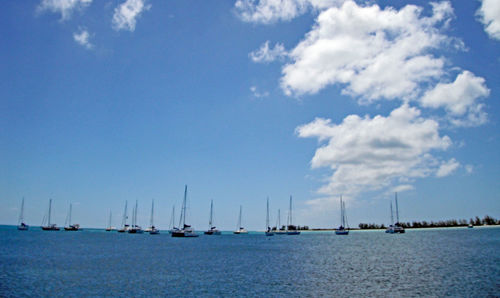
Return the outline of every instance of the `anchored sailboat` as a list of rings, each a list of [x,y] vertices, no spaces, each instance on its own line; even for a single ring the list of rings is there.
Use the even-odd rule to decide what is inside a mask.
[[[135,208],[133,209],[132,216],[132,224],[128,230],[128,233],[138,234],[142,234],[143,232],[142,228],[138,225],[137,224],[137,217],[138,201],[136,200]]]
[[[265,235],[268,236],[274,236],[274,232],[271,231],[271,228],[269,224],[269,198],[267,198],[266,219],[266,228]]]
[[[248,234],[248,232],[244,227],[243,228],[241,223],[242,217],[242,207],[240,204],[240,210],[239,215],[237,229],[232,233],[237,234]]]
[[[176,227],[175,226],[175,204],[172,208],[172,212],[171,219],[169,226],[169,234],[171,234],[175,231],[176,231],[180,230]]]
[[[285,229],[282,228],[280,220],[280,209],[278,209],[277,224],[276,228],[275,229],[275,234],[278,235],[285,235],[287,233]]]
[[[221,231],[218,230],[213,224],[213,200],[211,200],[210,211],[209,225],[209,229],[203,233],[206,235],[221,235]]]
[[[47,225],[43,225],[45,223],[42,223],[42,227],[40,228],[45,231],[59,231],[59,229],[56,225],[51,223],[51,211],[52,199],[49,200],[48,218]]]
[[[297,230],[297,227],[292,224],[292,196],[290,196],[289,207],[289,211],[287,221],[287,228],[286,226],[287,231],[287,235],[299,235],[300,233],[301,232]]]
[[[172,237],[197,237],[199,236],[194,230],[191,226],[186,224],[186,218],[187,198],[187,185],[185,185],[185,189],[184,196],[181,213],[180,223],[182,223],[182,227],[181,229],[173,230],[172,233]]]
[[[124,211],[122,218],[122,227],[116,232],[123,233],[129,230],[129,225],[127,223],[127,217],[128,219],[127,212],[127,204],[128,202],[126,200]]]
[[[399,212],[398,208],[397,191],[395,194],[396,214],[396,223],[393,223],[393,217],[392,200],[390,205],[391,217],[391,225],[387,228],[385,232],[388,233],[392,234],[399,233],[405,233],[405,229],[404,228],[399,222]]]
[[[151,214],[150,221],[149,233],[152,235],[159,234],[159,229],[157,229],[154,225],[153,221],[154,211],[154,199],[152,202]]]
[[[28,230],[29,228],[29,227],[24,221],[24,198],[23,196],[22,201],[20,215],[18,220],[18,224],[17,229],[20,230]]]
[[[106,229],[105,230],[107,231],[111,231],[116,229],[114,226],[113,228],[111,223],[112,221],[112,213],[110,209],[109,218],[108,225]]]
[[[346,230],[346,228],[347,224],[345,223],[347,222],[345,212],[345,202],[342,201],[342,196],[340,196],[340,202],[341,220],[341,224],[337,230],[336,228],[335,234],[338,235],[348,235],[349,233],[348,227]]]
[[[67,231],[78,231],[80,228],[79,224],[71,224],[72,212],[72,205],[70,202],[70,206],[68,216],[67,214],[64,230]]]

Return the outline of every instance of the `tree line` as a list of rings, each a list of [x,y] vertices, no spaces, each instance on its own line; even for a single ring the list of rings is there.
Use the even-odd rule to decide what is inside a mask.
[[[288,230],[309,230],[309,227],[307,226],[302,226],[288,225]],[[273,231],[285,231],[287,226],[283,225],[279,228],[279,229],[275,226],[270,229]]]
[[[475,226],[486,225],[500,225],[500,221],[488,215],[481,219],[477,216],[469,220],[463,219],[458,220],[454,219],[434,222],[434,221],[427,222],[427,221],[399,222],[400,226],[407,228],[423,228],[446,227],[458,227],[471,225]],[[360,223],[359,226],[360,229],[384,229],[387,227],[383,224],[367,223]]]

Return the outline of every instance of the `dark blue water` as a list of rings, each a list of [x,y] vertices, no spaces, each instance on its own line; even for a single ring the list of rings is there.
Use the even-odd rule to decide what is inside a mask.
[[[208,236],[190,239],[172,238],[166,233],[154,236],[147,234],[137,235],[91,230],[76,232],[45,232],[34,228],[24,232],[5,226],[0,228],[0,296],[139,296],[143,295],[170,296],[435,296],[500,296],[500,228],[410,230],[404,235],[390,235],[380,231],[368,232],[353,232],[348,236],[337,236],[331,233],[304,233],[298,236],[280,236],[266,237],[260,234]]]

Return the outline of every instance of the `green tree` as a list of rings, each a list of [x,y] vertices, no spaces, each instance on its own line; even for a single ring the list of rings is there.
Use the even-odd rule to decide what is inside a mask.
[[[474,225],[480,226],[481,224],[481,219],[477,216],[476,215]]]

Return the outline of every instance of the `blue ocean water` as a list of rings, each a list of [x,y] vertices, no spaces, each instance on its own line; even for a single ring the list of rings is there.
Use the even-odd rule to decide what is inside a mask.
[[[446,229],[408,230],[406,234],[392,235],[379,231],[353,231],[347,236],[337,236],[332,233],[304,233],[298,236],[280,236],[266,237],[262,234],[207,236],[189,239],[173,238],[165,232],[159,235],[135,235],[97,230],[45,232],[33,227],[28,231],[17,231],[14,227],[0,226],[0,296],[193,296],[374,296],[500,296],[500,228]]]

